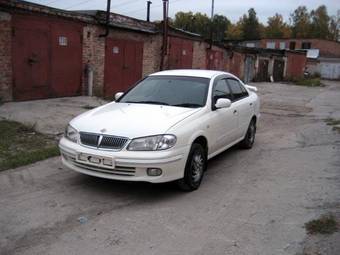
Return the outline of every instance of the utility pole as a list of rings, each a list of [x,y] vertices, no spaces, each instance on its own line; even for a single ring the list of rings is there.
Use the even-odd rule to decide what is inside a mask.
[[[214,11],[214,0],[212,0],[211,14],[211,18],[210,33],[210,47],[209,47],[211,50],[213,43],[213,27]]]
[[[163,0],[163,41],[161,57],[160,70],[164,70],[165,61],[165,57],[167,54],[168,35],[168,12],[169,4],[168,0]]]
[[[150,0],[148,1],[147,2],[147,20],[146,18],[147,22],[150,22],[150,7],[152,3]]]

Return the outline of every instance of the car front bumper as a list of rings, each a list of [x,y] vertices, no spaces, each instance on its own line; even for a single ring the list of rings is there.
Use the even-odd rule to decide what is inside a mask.
[[[86,147],[70,141],[63,137],[59,143],[59,147],[63,165],[70,169],[84,174],[109,179],[129,181],[141,181],[155,183],[169,182],[175,180],[183,178],[186,161],[190,148],[189,146],[178,148],[175,147],[169,150],[161,151],[130,151],[124,150],[118,151],[102,150]],[[80,154],[93,156],[104,159],[112,159],[113,166],[107,166],[102,163],[93,163],[86,161],[80,161],[79,156]],[[158,176],[150,176],[146,173],[148,168],[157,168],[162,170],[162,174]]]

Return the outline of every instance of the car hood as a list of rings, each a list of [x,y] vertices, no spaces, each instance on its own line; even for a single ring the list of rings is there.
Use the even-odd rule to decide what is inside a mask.
[[[189,108],[143,104],[114,103],[113,102],[79,115],[69,123],[80,132],[101,133],[118,136],[133,138],[166,133],[168,129],[182,120],[188,117],[201,109],[202,108]]]

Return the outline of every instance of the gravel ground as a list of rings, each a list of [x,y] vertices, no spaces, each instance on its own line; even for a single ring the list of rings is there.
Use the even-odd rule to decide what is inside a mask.
[[[305,223],[325,213],[339,214],[340,208],[340,135],[324,122],[326,118],[340,119],[340,82],[325,82],[328,86],[320,88],[311,88],[273,83],[254,83],[258,88],[262,103],[262,117],[259,123],[257,138],[254,148],[248,151],[232,148],[211,160],[200,190],[190,193],[181,193],[171,184],[157,185],[111,181],[81,175],[63,168],[58,157],[0,173],[0,254],[100,254],[139,255],[164,254],[215,255],[228,254],[246,255],[316,254],[339,255],[340,251],[336,244],[339,237],[338,233],[328,237],[318,236],[307,236],[304,227]],[[58,107],[59,120],[65,122],[70,113]],[[17,118],[18,113],[12,111],[11,118]]]

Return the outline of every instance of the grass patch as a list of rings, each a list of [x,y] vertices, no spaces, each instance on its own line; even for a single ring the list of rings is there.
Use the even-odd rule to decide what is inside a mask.
[[[331,234],[337,231],[338,229],[337,223],[335,217],[332,215],[324,215],[319,218],[320,219],[313,220],[305,224],[305,227],[308,234]]]
[[[327,124],[327,125],[332,126],[340,125],[340,120],[338,120],[331,118],[329,118],[325,120]]]
[[[27,126],[17,122],[5,120],[0,120],[0,171],[29,164],[51,157],[59,155],[59,151],[54,137],[48,136],[35,131],[34,126]]]
[[[334,128],[331,128],[335,131],[338,131],[340,134],[340,120],[338,120],[331,118],[326,119],[325,121],[328,126],[332,126]]]
[[[317,87],[324,86],[321,82],[320,78],[316,77],[317,78],[303,78],[294,80],[293,82],[295,85],[311,87]]]

